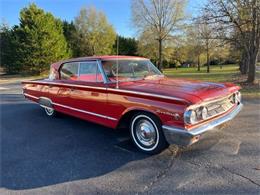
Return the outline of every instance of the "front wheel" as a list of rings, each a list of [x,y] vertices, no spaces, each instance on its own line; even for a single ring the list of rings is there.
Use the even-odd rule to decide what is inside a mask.
[[[137,148],[143,152],[150,154],[156,154],[160,152],[168,146],[168,144],[165,139],[164,135],[162,131],[161,123],[159,119],[153,115],[148,113],[140,113],[133,116],[133,117],[130,124],[131,137],[133,141]]]

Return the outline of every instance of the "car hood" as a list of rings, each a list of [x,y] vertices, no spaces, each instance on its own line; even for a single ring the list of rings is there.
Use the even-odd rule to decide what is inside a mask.
[[[183,99],[193,104],[218,98],[225,96],[239,89],[239,87],[231,83],[218,83],[206,82],[183,79],[172,79],[164,77],[164,78],[157,79],[141,80],[130,82],[125,83],[120,86],[123,89],[143,92],[174,97],[178,98]]]

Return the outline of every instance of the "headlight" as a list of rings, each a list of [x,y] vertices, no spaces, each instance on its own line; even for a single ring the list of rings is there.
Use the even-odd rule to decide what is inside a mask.
[[[236,93],[237,99],[238,100],[236,101],[241,102],[242,98],[241,93],[239,91]]]
[[[238,90],[238,92],[235,92],[232,96],[232,102],[235,104],[239,104],[237,103],[241,102],[241,94]]]
[[[204,121],[207,117],[208,112],[206,107],[202,107],[201,112],[201,117]]]
[[[189,110],[184,113],[184,117],[185,123],[192,124],[196,123],[197,119],[196,112],[193,110]]]
[[[191,110],[187,110],[184,114],[184,122],[187,124],[194,124],[201,120],[203,120],[207,119],[208,113],[207,108],[202,106],[203,107],[196,108],[198,109]]]
[[[232,96],[232,102],[235,104],[237,104],[237,96],[235,92]]]

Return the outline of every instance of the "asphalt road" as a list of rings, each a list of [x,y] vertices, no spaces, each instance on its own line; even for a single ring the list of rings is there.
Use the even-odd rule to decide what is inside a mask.
[[[244,100],[245,107],[237,117],[223,128],[214,130],[205,135],[200,142],[186,149],[178,149],[172,146],[158,155],[150,156],[137,152],[129,140],[127,132],[120,132],[71,117],[63,115],[57,118],[48,118],[39,106],[24,99],[18,83],[0,85],[1,111],[1,128],[0,135],[1,139],[0,174],[0,194],[108,194],[220,194],[260,194],[260,119],[260,103],[256,100]]]

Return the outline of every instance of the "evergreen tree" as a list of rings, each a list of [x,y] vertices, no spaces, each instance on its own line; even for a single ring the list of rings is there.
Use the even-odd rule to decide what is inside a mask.
[[[129,55],[133,56],[137,55],[137,51],[138,45],[137,39],[136,41],[135,38],[131,38],[125,37],[118,35],[119,45],[119,55]],[[117,40],[116,40],[113,47],[114,51],[115,54],[117,51]]]
[[[30,4],[28,8],[22,9],[20,13],[20,25],[15,31],[19,39],[18,51],[20,58],[19,62],[22,67],[23,71],[34,73],[39,73],[49,68],[50,63],[66,58],[70,56],[70,52],[67,46],[66,40],[63,34],[62,22],[54,18],[54,16],[50,13],[45,13],[42,9],[38,8],[35,4]]]
[[[71,21],[70,23],[66,21],[63,21],[63,33],[66,39],[68,46],[72,53],[72,56],[75,57],[79,57],[79,54],[77,48],[77,41],[76,43],[77,36],[76,38],[77,34],[76,28],[73,22]]]
[[[17,55],[17,46],[18,44],[16,36],[13,29],[11,29],[5,24],[1,24],[0,31],[0,40],[1,40],[0,44],[1,48],[0,53],[1,65],[4,69],[6,73],[11,74],[19,72],[21,70],[21,66],[18,65],[17,60],[19,59]],[[15,26],[14,29],[18,27],[16,26]]]

